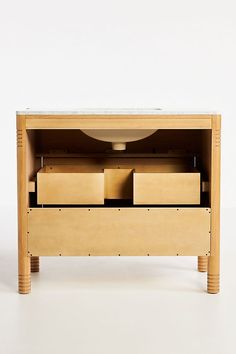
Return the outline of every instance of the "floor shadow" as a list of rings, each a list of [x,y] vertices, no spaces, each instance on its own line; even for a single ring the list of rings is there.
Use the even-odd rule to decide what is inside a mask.
[[[186,291],[197,292],[202,291],[201,281],[202,277],[198,277],[196,282],[194,275],[197,263],[197,256],[196,261],[192,259],[169,257],[72,257],[40,257],[40,273],[32,273],[32,288],[37,287],[47,287],[52,283],[52,288],[57,287],[63,287],[63,284],[72,289],[119,289],[125,289],[129,288],[142,289],[148,288],[162,291]],[[17,274],[17,256],[16,251],[2,251],[0,253],[0,269],[2,270],[0,278],[0,292],[16,292],[18,279]]]
[[[0,267],[1,271],[0,282],[0,292],[9,292],[16,291],[17,289],[17,283],[18,279],[17,272],[17,254],[13,252],[9,251],[5,251],[1,250],[0,257]]]

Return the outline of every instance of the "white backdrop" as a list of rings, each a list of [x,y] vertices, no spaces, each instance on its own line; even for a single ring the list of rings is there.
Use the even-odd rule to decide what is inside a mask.
[[[8,354],[74,353],[77,346],[82,354],[102,353],[156,354],[159,349],[162,354],[185,353],[227,354],[235,352],[235,287],[232,271],[235,267],[235,236],[232,232],[236,209],[236,170],[235,165],[236,137],[236,0],[19,0],[0,0],[0,150],[1,154],[0,183],[0,352]],[[119,257],[112,259],[89,258],[42,258],[42,272],[33,277],[33,293],[27,297],[17,295],[16,204],[16,150],[15,111],[28,108],[39,110],[44,109],[107,108],[147,108],[158,107],[168,110],[214,110],[222,113],[222,248],[222,294],[211,296],[204,293],[206,282],[205,275],[196,273],[196,259],[151,257],[147,259]]]
[[[236,207],[236,194],[235,190],[236,170],[234,166],[236,117],[235,112],[236,68],[236,4],[234,0],[177,0],[147,0],[143,1],[131,0],[71,0],[63,1],[47,0],[35,1],[25,0],[17,1],[9,0],[0,2],[0,49],[1,155],[1,205],[15,204],[16,171],[15,166],[15,110],[29,107],[39,109],[47,108],[52,109],[84,107],[159,107],[169,110],[212,110],[221,112],[223,116],[222,151],[222,207]]]

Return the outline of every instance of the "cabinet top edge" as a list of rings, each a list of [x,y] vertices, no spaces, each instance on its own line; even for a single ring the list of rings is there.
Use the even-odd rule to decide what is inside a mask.
[[[74,110],[62,111],[64,110],[53,111],[39,110],[41,111],[29,110],[28,109],[23,111],[16,111],[16,115],[42,115],[40,116],[48,115],[62,116],[73,115],[89,115],[87,116],[96,115],[110,115],[108,116],[117,115],[140,115],[161,116],[165,115],[169,116],[187,115],[187,116],[192,115],[203,116],[216,115],[220,115],[220,113],[215,111],[166,111],[159,109],[88,109]]]

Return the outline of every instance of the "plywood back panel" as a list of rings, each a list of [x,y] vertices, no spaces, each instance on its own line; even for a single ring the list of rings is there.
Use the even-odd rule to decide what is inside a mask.
[[[193,165],[193,158],[161,158],[153,157],[145,158],[139,157],[129,158],[123,157],[123,158],[114,156],[113,158],[109,157],[110,158],[88,158],[90,157],[76,158],[65,157],[63,158],[45,158],[44,163],[48,168],[52,167],[55,171],[64,169],[64,172],[71,171],[78,172],[81,170],[91,172],[100,171],[103,169],[134,169],[139,172],[188,172],[192,169]]]
[[[107,152],[112,152],[111,148],[111,143],[100,141],[87,136],[78,129],[55,129],[53,130],[48,129],[44,130],[35,130],[36,138],[36,148],[37,152],[42,154],[59,152],[74,153],[91,153],[98,152],[102,153]],[[150,136],[141,140],[127,143],[126,150],[127,153],[150,153],[157,152],[182,151],[193,153],[200,152],[201,146],[201,129],[196,130],[194,129],[160,129]]]

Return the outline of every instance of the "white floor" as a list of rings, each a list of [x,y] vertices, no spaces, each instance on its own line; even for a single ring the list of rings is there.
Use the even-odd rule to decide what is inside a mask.
[[[234,236],[231,229],[235,211],[224,211],[222,217],[222,265],[221,280],[222,292],[218,295],[210,295],[206,293],[206,275],[196,272],[197,257],[121,257],[41,258],[41,273],[32,275],[32,293],[28,295],[17,295],[17,273],[15,213],[9,207],[1,221],[0,252],[0,354],[45,354],[49,353],[114,354],[122,353],[133,354],[179,354],[214,354],[236,353],[235,334],[236,303],[235,299],[236,289],[234,260],[236,256]]]

